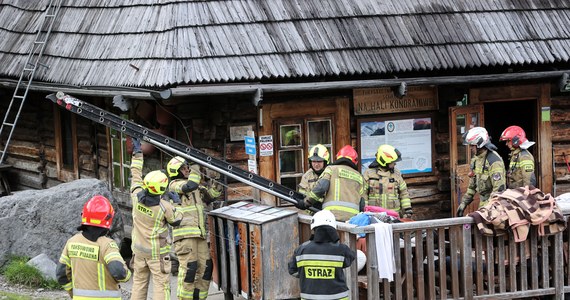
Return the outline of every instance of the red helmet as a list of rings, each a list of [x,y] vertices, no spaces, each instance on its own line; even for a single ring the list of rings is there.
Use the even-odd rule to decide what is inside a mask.
[[[100,195],[96,195],[86,202],[83,208],[82,215],[82,225],[87,225],[105,228],[110,229],[114,215],[114,210],[111,204],[108,199]]]
[[[500,137],[500,141],[512,141],[512,146],[517,147],[518,147],[523,143],[527,141],[526,135],[524,130],[521,127],[517,126],[508,126],[503,132]]]
[[[349,145],[346,145],[340,149],[337,154],[336,157],[337,160],[344,157],[349,159],[355,164],[359,163],[358,162],[358,155],[356,151],[353,147]]]

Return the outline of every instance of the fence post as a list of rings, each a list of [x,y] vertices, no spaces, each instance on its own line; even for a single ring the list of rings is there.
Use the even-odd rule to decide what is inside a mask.
[[[563,236],[564,232],[558,232],[554,237],[554,265],[552,266],[553,270],[553,279],[555,287],[555,298],[560,300],[564,299],[564,266],[563,243]]]
[[[377,259],[376,238],[374,233],[366,233],[367,255],[367,262],[366,266],[367,276],[367,299],[378,299],[380,294],[379,287],[379,277],[378,268],[379,268]],[[386,292],[389,296],[389,291],[384,291],[386,297]]]
[[[462,241],[463,243],[461,251],[461,267],[462,265],[461,278],[462,282],[464,299],[468,300],[473,298],[473,278],[472,255],[472,235],[471,224],[464,224],[462,232]]]

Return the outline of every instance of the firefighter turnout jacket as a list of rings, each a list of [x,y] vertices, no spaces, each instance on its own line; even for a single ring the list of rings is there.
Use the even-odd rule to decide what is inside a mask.
[[[68,240],[59,259],[60,264],[65,265],[65,271],[62,270],[63,275],[58,273],[58,281],[63,284],[64,289],[72,294],[73,299],[121,299],[121,294],[118,283],[129,281],[131,274],[120,254],[117,244],[111,239],[105,236],[99,236],[95,242],[88,239],[81,233],[78,233]]]
[[[507,171],[507,187],[510,189],[521,187],[528,186],[528,185],[536,187],[536,177],[534,171],[535,170],[534,157],[527,149],[515,148],[509,153],[510,160],[509,167]]]
[[[388,169],[379,168],[368,168],[363,175],[368,187],[367,196],[367,204],[373,206],[378,206],[398,212],[402,213],[407,208],[411,208],[411,202],[406,182],[404,180],[399,170],[396,168],[392,171]]]
[[[304,174],[303,175],[300,182],[298,186],[298,191],[303,194],[306,195],[312,190],[319,178],[319,174],[318,176],[315,171],[311,168]]]
[[[146,258],[154,260],[158,260],[169,254],[171,248],[170,243],[167,239],[168,235],[168,224],[178,224],[182,219],[182,214],[176,211],[172,204],[166,200],[162,199],[150,204],[144,201],[145,193],[143,186],[142,174],[143,158],[142,154],[138,153],[132,157],[131,168],[132,181],[131,182],[131,194],[133,222],[132,237],[132,252],[140,258]]]
[[[468,188],[462,199],[462,202],[467,204],[472,203],[474,195],[478,192],[480,198],[479,207],[486,205],[492,193],[501,192],[506,189],[505,167],[502,159],[497,152],[489,149],[485,149],[471,159],[471,170]]]
[[[294,254],[289,263],[289,273],[299,278],[300,280],[301,299],[350,299],[349,291],[343,269],[350,266],[355,257],[354,251],[344,244],[337,242],[331,242],[317,243],[313,241],[307,241],[301,245],[295,250]]]
[[[364,201],[366,189],[364,179],[361,174],[350,166],[339,164],[333,164],[326,167],[312,190],[307,195],[310,201],[315,202],[322,202],[322,209],[330,210],[335,216],[337,220],[343,222],[348,220],[353,216],[360,212],[361,200]]]

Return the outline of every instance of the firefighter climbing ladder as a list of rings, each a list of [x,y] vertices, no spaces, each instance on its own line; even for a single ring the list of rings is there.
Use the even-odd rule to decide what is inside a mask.
[[[42,19],[38,24],[36,36],[22,70],[12,98],[5,115],[0,130],[0,139],[3,139],[7,132],[7,139],[0,150],[0,166],[3,162],[13,133],[18,120],[36,71],[39,65],[46,66],[40,63],[40,61],[57,15],[61,6],[62,0],[50,0],[43,15]]]
[[[133,137],[138,138],[152,144],[157,147],[176,154],[215,171],[233,178],[244,183],[294,204],[298,201],[303,201],[304,195],[287,187],[250,172],[243,170],[224,161],[213,157],[197,149],[191,147],[169,137],[152,131],[131,121],[123,119],[120,117],[86,102],[60,92],[56,94],[50,94],[46,98],[72,112]]]

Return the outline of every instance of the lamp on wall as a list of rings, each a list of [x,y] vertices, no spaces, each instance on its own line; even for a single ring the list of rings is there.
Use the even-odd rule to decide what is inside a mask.
[[[570,74],[568,73],[563,73],[559,81],[559,87],[561,92],[570,92]]]
[[[407,86],[406,82],[401,82],[400,85],[391,87],[394,94],[397,98],[403,98],[407,93]]]

